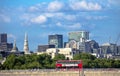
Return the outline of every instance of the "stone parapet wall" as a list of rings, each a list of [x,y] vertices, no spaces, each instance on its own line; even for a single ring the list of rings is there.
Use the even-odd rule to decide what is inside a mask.
[[[49,70],[45,71],[40,70],[42,71],[33,71],[19,70],[18,71],[14,70],[15,71],[0,71],[0,76],[79,76],[80,75],[81,76],[82,75],[82,71],[78,72],[80,71],[59,71],[51,70],[53,71]],[[111,71],[106,70],[108,71],[103,70],[105,71],[97,70],[85,70],[84,73],[85,76],[120,76],[120,70],[111,70],[113,71],[109,70]]]

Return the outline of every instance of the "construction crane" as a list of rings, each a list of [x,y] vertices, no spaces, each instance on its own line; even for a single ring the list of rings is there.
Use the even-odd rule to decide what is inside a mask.
[[[115,42],[116,46],[120,38],[120,32]]]

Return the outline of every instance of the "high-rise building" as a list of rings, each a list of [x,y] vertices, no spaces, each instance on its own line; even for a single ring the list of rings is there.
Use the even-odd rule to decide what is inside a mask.
[[[28,42],[28,38],[27,33],[25,33],[25,37],[24,44],[24,53],[26,54],[30,54],[29,49]]]
[[[79,42],[83,42],[85,40],[89,40],[89,32],[87,31],[73,31],[75,32],[70,32],[69,35],[69,41],[74,40],[78,42],[81,41]]]
[[[1,35],[0,33],[0,50],[3,51],[11,51],[12,47],[13,49],[13,44],[11,43],[7,43],[7,34],[6,33],[2,33]]]
[[[0,35],[0,43],[7,43],[7,34],[5,33],[1,34]]]
[[[55,45],[55,48],[62,48],[63,46],[63,35],[59,35],[58,34],[54,35],[49,35],[49,40],[48,38],[49,43],[48,41],[49,45]]]

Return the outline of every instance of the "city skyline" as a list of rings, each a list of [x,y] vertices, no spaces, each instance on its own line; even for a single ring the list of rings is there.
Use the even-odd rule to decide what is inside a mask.
[[[115,43],[120,32],[119,30],[120,26],[120,14],[119,16],[120,8],[120,1],[118,0],[44,0],[18,0],[11,0],[13,1],[7,0],[1,0],[0,7],[0,33],[7,33],[8,35],[8,41],[13,43],[15,38],[17,46],[20,49],[18,50],[23,50],[24,42],[24,35],[26,31],[28,34],[29,47],[32,51],[36,50],[38,45],[43,44],[48,44],[48,35],[58,34],[62,34],[63,36],[64,42],[68,41],[68,33],[72,31],[75,31],[86,30],[90,32],[90,39],[96,40],[99,44],[102,44],[110,41],[108,40],[111,39],[110,42]],[[118,45],[120,45],[120,41],[118,41]]]

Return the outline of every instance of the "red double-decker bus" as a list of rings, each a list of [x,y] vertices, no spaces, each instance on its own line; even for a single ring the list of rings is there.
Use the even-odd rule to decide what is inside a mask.
[[[82,69],[83,68],[82,65],[82,61],[80,60],[58,60],[56,63],[56,69]]]

